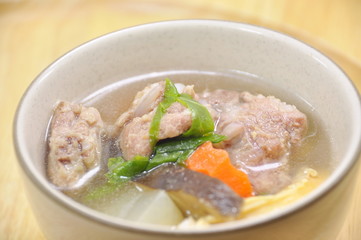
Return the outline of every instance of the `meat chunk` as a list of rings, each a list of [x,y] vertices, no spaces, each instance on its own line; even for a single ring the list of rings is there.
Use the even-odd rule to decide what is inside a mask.
[[[247,92],[238,93],[234,91],[218,90],[212,92],[206,92],[201,95],[197,96],[200,102],[204,104],[209,110],[216,123],[216,132],[227,136],[227,139],[221,147],[225,148],[229,153],[233,163],[237,168],[247,172],[257,194],[268,194],[275,193],[290,183],[289,162],[289,156],[293,147],[299,144],[307,129],[307,119],[305,115],[296,109],[296,107],[287,104],[272,96],[254,95]]]
[[[126,124],[130,121],[135,118],[140,117],[151,112],[156,108],[163,98],[164,90],[165,86],[165,82],[158,82],[149,85],[141,91],[137,93],[133,101],[129,110],[122,114],[117,120],[115,124],[116,127],[115,134],[119,134],[119,132],[124,126]]]
[[[120,147],[122,151],[123,157],[128,160],[132,158],[137,155],[145,156],[149,156],[152,151],[150,143],[150,137],[149,133],[151,124],[155,111],[152,111],[151,113],[143,115],[142,117],[138,117],[134,118],[131,122],[124,126],[119,139]],[[160,124],[160,129],[158,139],[165,139],[175,137],[180,135],[189,129],[191,125],[192,121],[191,111],[179,103],[177,102],[172,104],[162,118]]]
[[[150,139],[149,132],[152,120],[158,105],[162,100],[164,94],[165,82],[159,82],[150,85],[137,94],[129,110],[121,115],[117,120],[116,125],[120,132],[119,143],[120,148],[125,159],[128,160],[137,155],[145,156],[149,156],[152,151],[150,143]],[[191,127],[192,121],[192,115],[191,111],[176,101],[167,110],[161,120],[158,139],[165,139],[175,137],[180,135]],[[194,95],[193,86],[177,85],[181,92],[185,92],[190,95]],[[142,109],[142,111],[137,111],[137,109]]]
[[[55,109],[50,127],[49,148],[47,171],[48,176],[54,185],[64,188],[74,187],[85,174],[91,170],[96,168],[100,164],[101,152],[101,133],[103,129],[103,122],[99,113],[95,108],[89,107],[85,107],[79,104],[74,104],[67,102],[60,102]]]

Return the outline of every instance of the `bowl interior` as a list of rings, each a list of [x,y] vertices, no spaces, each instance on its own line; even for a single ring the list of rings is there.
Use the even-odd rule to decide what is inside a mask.
[[[66,54],[39,75],[24,96],[18,110],[15,127],[15,137],[16,147],[21,157],[20,161],[22,166],[37,185],[59,200],[79,211],[88,211],[56,192],[47,181],[44,172],[44,163],[46,128],[54,105],[57,100],[79,101],[99,89],[119,81],[132,93],[144,85],[144,77],[149,76],[153,79],[171,74],[182,81],[188,81],[200,86],[205,83],[223,85],[222,81],[199,78],[186,79],[178,76],[178,73],[205,73],[211,76],[218,73],[229,74],[245,79],[248,86],[268,85],[277,87],[274,92],[282,90],[286,99],[294,94],[307,103],[308,111],[317,113],[322,122],[324,131],[330,141],[330,150],[333,157],[335,169],[329,179],[309,197],[297,205],[268,217],[273,218],[294,210],[320,195],[335,184],[347,171],[352,165],[356,158],[360,144],[360,104],[358,94],[344,73],[326,57],[310,47],[294,39],[266,29],[238,23],[211,21],[177,21],[152,24],[135,27],[106,35],[83,45]],[[247,224],[254,224],[265,220],[267,216]],[[105,218],[93,211],[94,218]]]

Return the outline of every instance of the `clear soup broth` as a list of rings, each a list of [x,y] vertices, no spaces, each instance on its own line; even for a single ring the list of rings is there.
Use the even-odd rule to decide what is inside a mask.
[[[116,82],[97,91],[84,98],[80,103],[97,109],[106,125],[114,124],[118,117],[129,108],[136,94],[149,84],[158,82],[168,78],[174,83],[181,83],[185,85],[193,85],[196,93],[221,89],[237,91],[241,92],[246,91],[254,95],[259,94],[266,96],[274,96],[282,101],[294,106],[307,116],[308,126],[307,132],[301,142],[300,147],[292,150],[289,161],[292,180],[291,184],[279,193],[249,197],[244,200],[241,214],[235,219],[242,222],[242,219],[269,212],[296,201],[314,189],[328,176],[332,169],[332,159],[329,140],[315,108],[302,97],[279,86],[273,86],[257,76],[241,72],[226,72],[176,71],[172,72],[158,72]],[[206,219],[202,218],[197,219],[181,211],[167,195],[164,191],[156,191],[146,188],[142,188],[131,182],[126,183],[116,190],[104,186],[107,180],[103,175],[108,171],[107,162],[110,157],[119,156],[121,152],[118,146],[117,138],[103,136],[102,141],[103,149],[100,167],[99,171],[80,186],[75,189],[64,190],[65,193],[77,201],[102,212],[133,221],[167,225],[174,227],[188,227],[211,224]],[[93,194],[94,190],[98,190]]]

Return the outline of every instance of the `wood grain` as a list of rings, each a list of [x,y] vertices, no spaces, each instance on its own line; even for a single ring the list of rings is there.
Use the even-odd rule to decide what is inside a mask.
[[[310,44],[325,53],[341,66],[351,78],[359,90],[361,89],[361,49],[359,45],[361,41],[361,0],[293,0],[225,0],[221,1],[205,0],[185,0],[181,1],[171,0],[125,0],[121,1],[83,0],[61,0],[57,1],[35,0],[9,1],[0,2],[0,102],[1,106],[0,121],[0,159],[2,163],[0,169],[0,239],[44,239],[26,200],[12,144],[12,123],[16,107],[25,89],[42,69],[66,52],[80,44],[103,34],[127,27],[161,20],[198,18],[231,20],[255,24],[267,27],[289,34]],[[352,205],[343,229],[335,240],[360,240],[361,231],[358,225],[361,221],[361,173],[360,173]]]

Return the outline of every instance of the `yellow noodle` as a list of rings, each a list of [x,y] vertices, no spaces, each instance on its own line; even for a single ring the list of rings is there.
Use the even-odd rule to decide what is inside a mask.
[[[280,192],[274,195],[260,196],[250,197],[245,200],[242,212],[240,218],[250,217],[266,213],[278,209],[285,207],[285,206],[298,200],[310,192],[314,189],[323,181],[325,177],[320,174],[315,170],[310,168],[307,168],[297,177],[294,183],[290,185]]]

